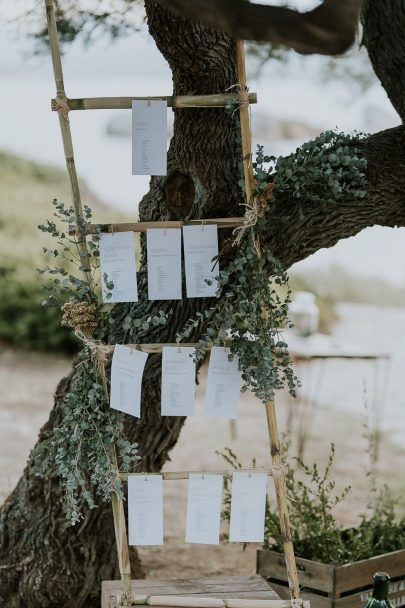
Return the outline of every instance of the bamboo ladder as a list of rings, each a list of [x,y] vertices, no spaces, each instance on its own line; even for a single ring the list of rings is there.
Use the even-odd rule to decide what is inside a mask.
[[[66,96],[53,0],[45,0],[45,4],[54,76],[56,88],[56,97],[51,104],[52,110],[58,111],[60,128],[62,138],[67,169],[69,175],[76,225],[72,231],[79,236],[79,245],[84,267],[89,259],[85,236],[96,230],[96,225],[85,226],[80,192],[75,163],[68,112],[72,110],[127,108],[131,108],[133,99],[153,99],[166,100],[169,107],[185,108],[190,107],[224,107],[230,99],[234,99],[235,95],[230,93],[196,96],[126,97],[113,97],[70,99]],[[289,523],[284,476],[267,471],[269,475],[273,474],[285,554],[286,565],[292,601],[301,603],[296,565]],[[113,515],[120,575],[125,598],[130,602],[132,598],[130,561],[123,504],[121,498],[114,492],[112,498]],[[254,179],[251,161],[251,138],[248,103],[257,103],[256,93],[249,93],[246,98],[248,102],[240,105],[240,116],[246,199],[248,203],[253,200]],[[274,470],[283,471],[274,400],[266,403],[266,410],[271,456]],[[102,225],[102,229],[110,232],[127,230],[136,232],[163,225],[167,227],[180,227],[195,221],[185,222],[143,222]],[[237,73],[239,85],[246,91],[246,78],[244,48],[244,42],[237,40],[236,45]],[[243,218],[217,218],[203,221],[206,223],[216,224],[219,228],[229,228],[243,225]],[[161,352],[163,344],[145,344],[136,346],[147,352]],[[260,606],[271,608],[279,608],[287,603],[274,600],[268,600]],[[178,603],[179,598],[165,599],[158,604],[162,606],[181,606],[182,602]],[[166,474],[166,479],[182,479],[187,477],[189,472]],[[112,447],[111,459],[119,475],[115,447]],[[144,598],[143,604],[156,605],[152,598]],[[85,277],[91,287],[91,273],[84,272]],[[105,396],[108,401],[108,388],[105,380],[104,385]],[[114,346],[108,346],[111,352]],[[229,470],[222,473],[229,475]]]

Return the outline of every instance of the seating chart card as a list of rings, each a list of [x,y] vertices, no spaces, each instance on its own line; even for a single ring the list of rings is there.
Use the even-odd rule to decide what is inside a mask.
[[[163,545],[163,480],[162,475],[151,475],[147,476],[133,475],[128,475],[128,513],[129,545]]]
[[[114,349],[111,370],[111,378],[110,407],[134,416],[140,418],[142,378],[144,369],[148,354],[122,345],[117,344]]]
[[[186,283],[187,297],[190,298],[211,297],[216,295],[217,287],[217,282],[216,278],[219,272],[219,265],[217,261],[213,261],[213,258],[218,255],[218,237],[216,225],[198,225],[196,226],[187,226],[183,227],[184,252],[185,260]],[[207,284],[206,280],[211,280],[211,285]]]
[[[231,503],[230,534],[228,539],[232,542],[264,542],[265,513],[267,486],[267,475],[258,473],[233,472]]]
[[[149,300],[178,300],[182,299],[182,274],[181,251],[181,229],[147,229],[147,255],[148,277],[148,296]]]
[[[238,359],[235,355],[233,360],[229,362],[229,349],[214,346],[211,351],[205,395],[204,412],[205,416],[214,416],[229,419],[234,419],[238,417],[238,407],[242,382],[241,373],[238,369]]]
[[[163,176],[167,174],[167,102],[162,100],[132,100],[132,175],[159,175]]]
[[[200,474],[190,474],[188,484],[187,518],[186,525],[186,542],[190,543],[207,544],[219,544],[220,527],[222,496],[223,479],[222,475]]]
[[[106,303],[129,302],[138,302],[134,236],[132,232],[121,232],[117,233],[101,233],[99,245],[100,251],[100,280],[102,291],[102,300]],[[109,290],[105,281],[113,283],[113,289]],[[110,293],[111,297],[107,297]]]
[[[195,411],[195,385],[196,365],[193,357],[196,349],[189,347],[163,347],[162,354],[162,377],[161,400],[161,412],[162,416],[187,416],[194,415]]]

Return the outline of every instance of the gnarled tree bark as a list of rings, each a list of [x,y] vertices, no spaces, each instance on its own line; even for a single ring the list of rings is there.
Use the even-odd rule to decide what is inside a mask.
[[[390,100],[404,123],[405,119],[405,99],[403,87],[405,80],[405,46],[403,42],[403,34],[405,26],[405,12],[403,3],[399,0],[364,0],[361,19],[363,27],[363,42],[366,47],[375,72],[386,92]]]
[[[110,505],[102,505],[93,511],[85,510],[84,520],[73,528],[67,525],[62,509],[62,489],[58,478],[37,479],[34,475],[32,466],[28,464],[17,486],[0,510],[0,605],[6,608],[91,607],[99,605],[100,586],[103,579],[119,578]],[[140,203],[141,220],[240,215],[241,196],[239,186],[238,153],[234,137],[233,117],[217,109],[177,109],[175,113],[174,135],[169,150],[168,178],[152,178],[149,192]],[[302,216],[294,202],[270,209],[267,243],[286,268],[321,248],[331,246],[341,238],[353,235],[369,225],[405,225],[404,127],[399,127],[372,136],[362,144],[368,163],[369,195],[362,201],[345,201],[323,207],[309,205]],[[173,71],[174,94],[221,93],[236,82],[234,43],[228,36],[176,17],[151,0],[146,0],[149,29]],[[126,417],[126,433],[131,441],[138,441],[145,470],[159,470],[167,459],[180,434],[185,419],[160,417],[160,359],[157,355],[149,357],[144,377],[141,420]],[[144,342],[173,342],[176,332],[190,316],[208,304],[200,300],[166,303],[174,312],[170,325],[146,334]],[[50,418],[40,433],[39,442],[47,430],[57,425],[61,417],[61,405],[71,383],[74,372],[59,384]],[[126,342],[122,322],[132,305],[122,304],[114,308],[110,341]],[[132,551],[133,576],[141,576],[141,568],[136,552]],[[150,302],[143,305],[152,312],[162,306]],[[145,281],[144,271],[140,280]]]
[[[293,49],[302,54],[316,54],[335,55],[345,52],[354,42],[362,0],[325,0],[313,10],[303,13],[284,7],[271,6],[242,0],[180,0],[159,0],[157,1],[175,13],[203,23],[237,38],[282,45]]]

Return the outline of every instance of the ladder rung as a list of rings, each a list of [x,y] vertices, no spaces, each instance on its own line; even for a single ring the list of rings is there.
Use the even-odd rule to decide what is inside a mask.
[[[132,109],[132,100],[166,100],[168,107],[182,108],[193,107],[209,108],[212,107],[223,107],[233,100],[238,101],[238,93],[222,93],[220,94],[192,96],[172,96],[128,97],[97,97],[68,99],[66,100],[70,110],[114,109]],[[257,93],[249,93],[249,103],[253,104],[257,104]],[[56,111],[58,108],[56,99],[52,99],[51,104],[52,110]]]
[[[86,234],[93,234],[99,231],[105,233],[123,232],[127,231],[138,232],[144,232],[149,229],[159,228],[163,229],[180,228],[184,226],[197,225],[217,225],[218,229],[229,229],[239,227],[244,224],[244,217],[232,217],[230,218],[196,219],[185,221],[170,221],[142,222],[103,224],[86,224]],[[77,225],[72,225],[69,229],[69,235],[78,235],[79,231]]]

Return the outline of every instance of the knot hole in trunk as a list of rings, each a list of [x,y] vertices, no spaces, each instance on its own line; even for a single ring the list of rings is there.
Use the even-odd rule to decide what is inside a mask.
[[[171,219],[176,220],[181,220],[189,215],[192,209],[195,197],[195,186],[191,175],[175,170],[169,174],[164,182],[163,187],[167,208]]]

